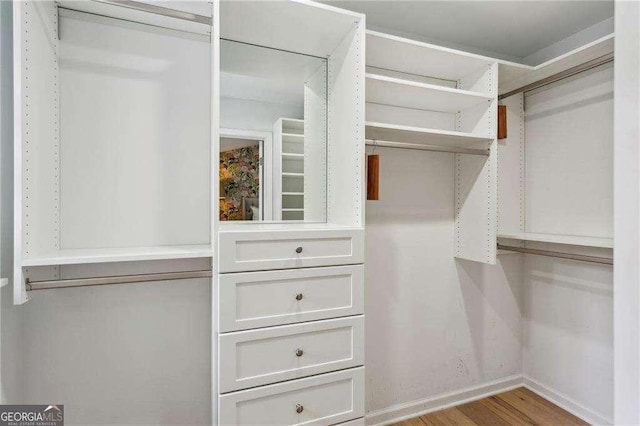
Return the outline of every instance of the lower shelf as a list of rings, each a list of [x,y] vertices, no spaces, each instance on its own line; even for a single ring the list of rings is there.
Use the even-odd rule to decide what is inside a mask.
[[[501,238],[525,241],[572,245],[581,246],[605,248],[613,248],[613,239],[611,238],[592,237],[556,234],[535,233],[523,232],[507,232],[505,233],[499,233],[496,237]]]
[[[212,257],[213,251],[210,244],[203,245],[188,245],[145,247],[111,248],[89,249],[62,249],[54,252],[46,253],[35,256],[23,258],[22,265],[24,267],[81,264],[157,260],[163,260]]]

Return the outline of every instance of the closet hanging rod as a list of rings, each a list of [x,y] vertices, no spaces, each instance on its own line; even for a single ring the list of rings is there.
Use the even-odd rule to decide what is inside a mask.
[[[398,142],[366,139],[365,142],[367,146],[382,147],[403,149],[432,151],[454,153],[489,156],[489,149],[477,149],[465,148],[449,147],[432,145]]]
[[[541,256],[561,258],[579,261],[602,264],[613,265],[613,259],[605,257],[593,256],[569,253],[553,251],[535,249],[497,244],[497,249],[517,252],[521,253],[537,255]]]
[[[96,0],[100,3],[108,4],[121,7],[168,17],[204,24],[212,25],[212,17],[205,16],[155,5],[132,0]]]
[[[169,272],[161,273],[140,274],[85,278],[37,281],[32,281],[27,278],[26,283],[27,291],[75,287],[80,287],[119,284],[176,280],[202,278],[208,278],[212,277],[212,270],[197,270],[195,271]]]
[[[597,67],[614,61],[614,53],[610,53],[591,60],[563,71],[513,90],[498,96],[499,101],[518,93],[530,91],[553,83],[573,76]]]

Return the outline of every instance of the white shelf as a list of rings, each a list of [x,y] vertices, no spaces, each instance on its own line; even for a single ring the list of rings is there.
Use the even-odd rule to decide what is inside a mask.
[[[282,195],[285,196],[304,196],[304,193],[302,192],[283,192]]]
[[[286,133],[282,133],[282,140],[283,142],[296,143],[303,143],[304,141],[304,135],[302,134]]]
[[[366,78],[366,101],[369,102],[417,109],[452,113],[468,109],[481,104],[488,105],[493,98],[490,96],[474,92],[407,80],[367,73]]]
[[[212,257],[213,253],[210,244],[204,245],[191,245],[144,247],[120,248],[88,249],[65,249],[28,258],[23,258],[22,267],[100,263],[157,260],[162,260]]]
[[[373,31],[366,31],[366,61],[368,66],[454,81],[470,75],[493,64],[496,60],[478,55],[408,39]]]
[[[291,118],[281,117],[282,123],[282,127],[285,129],[289,129],[299,131],[303,131],[304,129],[304,120],[300,119],[295,119]]]
[[[502,94],[519,88],[597,58],[604,56],[613,52],[614,48],[614,34],[610,34],[601,38],[541,64],[534,66],[530,66],[522,64],[504,61],[499,61],[499,93]]]
[[[304,176],[304,173],[297,173],[287,172],[283,172],[282,175],[284,177],[301,178],[305,177]]]
[[[386,123],[365,122],[365,135],[366,139],[407,143],[444,146],[453,147],[476,148],[485,148],[487,143],[493,140],[490,136],[481,136],[470,133],[405,126]]]
[[[302,208],[283,208],[282,211],[285,212],[302,212],[305,210]]]
[[[613,239],[611,238],[590,237],[555,234],[534,233],[520,232],[516,232],[512,233],[499,233],[497,238],[501,238],[525,241],[572,245],[579,246],[583,246],[603,248],[613,248]]]
[[[253,1],[222,1],[219,7],[220,21],[229,24],[220,26],[220,36],[226,39],[324,58],[329,57],[353,29],[356,23],[364,20],[364,15],[319,3],[304,1],[285,2],[281,1],[269,1],[261,2],[258,8]]]
[[[304,160],[304,154],[290,153],[282,153],[282,157],[288,159]]]

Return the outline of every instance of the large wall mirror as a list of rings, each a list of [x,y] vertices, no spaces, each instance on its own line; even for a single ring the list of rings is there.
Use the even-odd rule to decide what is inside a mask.
[[[228,40],[220,40],[220,87],[221,94],[220,117],[220,221],[259,221],[268,222],[291,221],[326,222],[327,124],[327,59]]]

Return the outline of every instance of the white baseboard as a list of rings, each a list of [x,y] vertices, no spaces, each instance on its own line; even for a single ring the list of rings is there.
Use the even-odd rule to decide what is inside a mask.
[[[566,396],[527,376],[519,375],[514,375],[508,377],[478,385],[424,399],[396,405],[380,410],[367,413],[365,419],[367,426],[382,426],[427,414],[436,411],[460,405],[520,387],[524,387],[528,389],[572,414],[593,425],[613,425],[613,420],[586,407]]]
[[[521,375],[515,375],[478,385],[462,389],[458,391],[442,394],[429,398],[396,405],[380,410],[371,412],[366,414],[366,426],[377,426],[386,425],[426,414],[435,411],[459,405],[480,399],[523,386],[523,379]]]
[[[523,386],[542,397],[592,425],[612,425],[614,420],[606,418],[606,417],[587,408],[562,394],[539,382],[527,376],[523,376]]]

